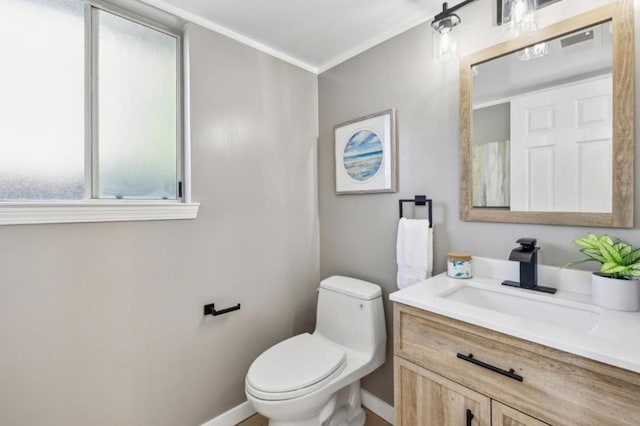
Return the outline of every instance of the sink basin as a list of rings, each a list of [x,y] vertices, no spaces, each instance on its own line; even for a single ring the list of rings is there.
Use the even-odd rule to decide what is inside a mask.
[[[532,321],[548,324],[573,331],[589,334],[598,326],[600,314],[597,310],[590,310],[561,304],[522,295],[493,290],[467,285],[463,285],[439,296],[449,300],[464,303],[469,305],[510,315]]]

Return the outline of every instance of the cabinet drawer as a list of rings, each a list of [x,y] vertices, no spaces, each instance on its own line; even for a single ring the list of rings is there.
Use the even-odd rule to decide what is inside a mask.
[[[640,417],[640,379],[638,374],[606,365],[469,324],[399,304],[395,304],[394,315],[394,348],[395,354],[449,379],[531,415],[549,424],[564,425],[637,425]]]

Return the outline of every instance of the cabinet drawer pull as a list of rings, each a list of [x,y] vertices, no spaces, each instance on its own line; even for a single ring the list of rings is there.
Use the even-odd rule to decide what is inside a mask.
[[[472,421],[474,417],[474,416],[471,410],[467,408],[466,413],[466,426],[472,426]]]
[[[508,370],[504,370],[484,362],[478,360],[473,357],[473,354],[465,355],[458,352],[457,357],[463,360],[474,364],[492,371],[508,377],[515,380],[522,382],[523,381],[523,377],[519,375],[515,374],[515,370],[513,369]]]

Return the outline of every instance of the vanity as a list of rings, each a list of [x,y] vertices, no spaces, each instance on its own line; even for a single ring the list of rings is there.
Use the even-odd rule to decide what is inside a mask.
[[[519,425],[638,425],[640,418],[640,313],[625,313],[599,308],[590,303],[588,272],[540,266],[540,281],[558,288],[555,296],[502,286],[502,279],[518,279],[517,265],[513,262],[474,258],[474,278],[463,280],[450,278],[443,274],[391,294],[394,305],[394,383],[397,426],[420,425],[514,426]]]

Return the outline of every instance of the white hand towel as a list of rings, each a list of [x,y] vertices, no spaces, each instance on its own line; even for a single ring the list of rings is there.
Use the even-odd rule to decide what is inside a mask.
[[[397,281],[398,288],[403,288],[423,280],[431,276],[433,265],[433,231],[429,226],[429,221],[424,219],[411,219],[401,218],[399,222],[397,241],[397,262],[398,266]]]

